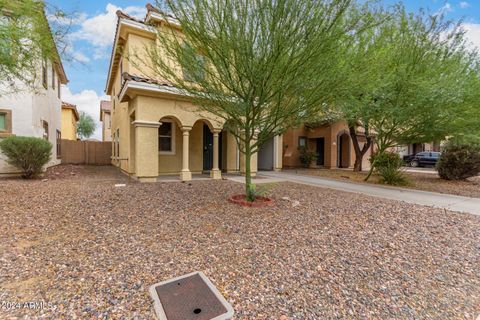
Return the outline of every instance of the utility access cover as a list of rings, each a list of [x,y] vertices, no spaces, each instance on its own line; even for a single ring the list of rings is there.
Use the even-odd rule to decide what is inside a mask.
[[[150,287],[150,294],[154,300],[157,317],[161,320],[227,320],[232,318],[234,312],[232,307],[223,297],[206,276],[201,272],[196,272],[155,284]]]

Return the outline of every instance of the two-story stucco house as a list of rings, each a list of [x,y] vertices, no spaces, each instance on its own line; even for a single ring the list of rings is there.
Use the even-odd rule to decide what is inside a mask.
[[[62,122],[61,131],[61,138],[67,140],[77,140],[77,123],[79,120],[79,114],[75,105],[64,102],[62,102],[62,115],[61,124]]]
[[[111,105],[110,101],[106,101],[102,100],[100,103],[100,120],[102,124],[102,141],[111,141]]]
[[[25,88],[17,93],[0,96],[0,139],[13,135],[43,138],[49,141],[53,145],[52,152],[52,158],[46,167],[55,165],[60,163],[61,117],[62,108],[61,93],[61,85],[68,82],[63,66],[60,59],[56,62],[46,60],[38,62],[38,67],[41,72],[41,76],[36,86],[37,88],[36,92]],[[20,173],[18,169],[6,163],[4,155],[0,151],[0,175],[8,175]],[[17,86],[22,86],[19,82]]]
[[[176,174],[183,180],[190,180],[195,173],[209,172],[212,178],[219,179],[222,172],[241,172],[244,167],[244,158],[239,152],[234,137],[223,129],[224,121],[211,115],[198,112],[198,107],[192,104],[187,96],[183,95],[166,81],[154,77],[137,68],[126,57],[140,52],[149,44],[163,45],[156,41],[156,31],[152,26],[159,28],[174,28],[176,32],[181,32],[180,27],[171,21],[167,22],[151,5],[147,5],[147,14],[144,20],[137,20],[119,11],[114,42],[106,88],[106,93],[111,96],[112,163],[124,172],[144,182],[157,181],[158,176]],[[273,139],[253,158],[251,164],[253,173],[257,171],[257,158],[259,168],[273,170],[282,168],[282,136]]]

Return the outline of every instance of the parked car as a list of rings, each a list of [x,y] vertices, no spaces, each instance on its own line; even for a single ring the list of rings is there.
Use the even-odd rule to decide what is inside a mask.
[[[415,155],[408,155],[403,157],[403,159],[407,165],[414,167],[433,166],[435,166],[439,159],[442,153],[438,152],[428,151],[422,151],[424,152],[420,152]]]

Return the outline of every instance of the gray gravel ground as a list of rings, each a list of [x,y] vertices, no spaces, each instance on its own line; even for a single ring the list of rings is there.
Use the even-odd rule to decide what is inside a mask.
[[[269,193],[277,200],[274,208],[242,208],[226,202],[227,196],[243,191],[242,185],[229,181],[195,181],[190,184],[178,183],[139,184],[130,182],[123,188],[115,188],[114,183],[127,180],[106,170],[104,180],[100,169],[96,174],[77,174],[47,181],[0,180],[0,301],[9,302],[43,301],[52,304],[54,308],[0,310],[0,319],[152,319],[153,311],[148,289],[150,284],[197,270],[203,270],[234,307],[237,319],[475,319],[480,313],[480,217],[289,183],[276,184]],[[292,207],[296,200],[300,205]]]

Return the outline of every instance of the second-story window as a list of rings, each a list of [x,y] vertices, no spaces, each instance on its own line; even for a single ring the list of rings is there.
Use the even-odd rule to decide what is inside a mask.
[[[56,81],[55,78],[55,72],[53,64],[52,65],[51,71],[52,77],[52,89],[55,90]]]
[[[47,71],[47,61],[45,58],[42,63],[42,84],[45,89],[47,89],[48,85],[48,83],[47,76],[48,78]]]
[[[193,48],[186,44],[183,47],[185,53],[183,57],[185,59],[183,63],[182,61],[183,68],[182,70],[184,79],[187,81],[195,82],[199,80],[204,78],[204,57],[196,53]]]
[[[57,79],[57,91],[58,97],[60,100],[61,96],[61,86],[60,79]]]

